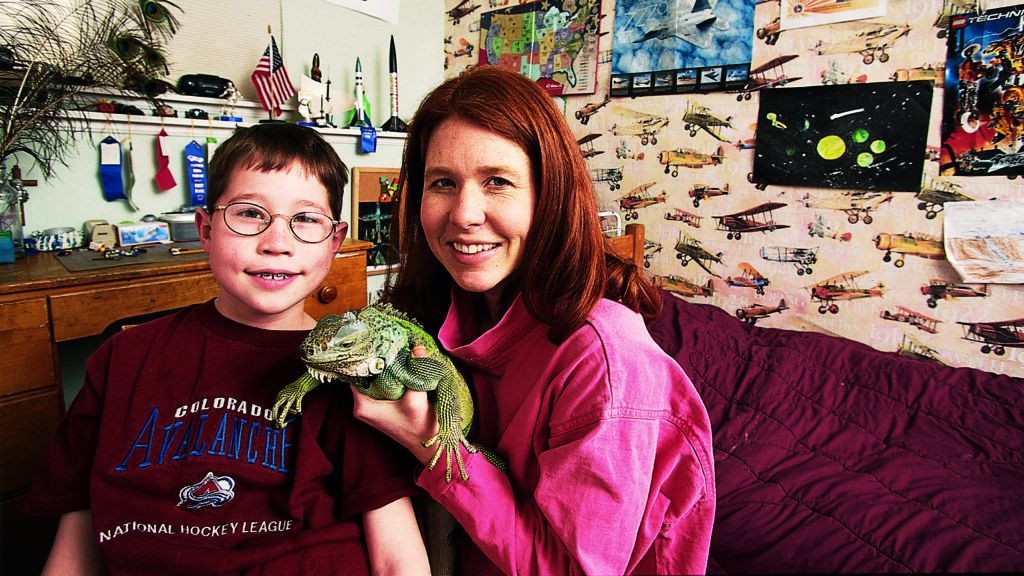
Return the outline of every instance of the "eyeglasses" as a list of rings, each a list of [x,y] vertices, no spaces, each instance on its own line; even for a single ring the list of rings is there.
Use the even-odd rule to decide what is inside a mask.
[[[319,243],[330,237],[335,231],[340,222],[318,212],[302,212],[294,214],[290,218],[281,214],[273,214],[263,207],[254,203],[244,202],[233,203],[214,207],[214,211],[223,210],[224,222],[231,231],[244,236],[256,236],[268,229],[276,216],[288,220],[290,230],[299,241],[312,244]]]

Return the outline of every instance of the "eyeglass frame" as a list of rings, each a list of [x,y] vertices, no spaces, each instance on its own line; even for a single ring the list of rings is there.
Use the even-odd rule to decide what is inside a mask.
[[[334,219],[327,215],[319,212],[311,211],[298,212],[290,216],[279,213],[273,213],[265,207],[254,202],[242,201],[237,201],[223,205],[213,206],[213,212],[222,211],[225,213],[224,220],[225,226],[232,232],[241,236],[250,237],[258,236],[268,230],[276,217],[281,217],[287,221],[289,230],[296,239],[301,242],[307,244],[318,244],[327,240],[338,231],[339,226],[344,225],[343,230],[347,235],[347,223]],[[226,212],[227,208],[237,205],[244,205],[256,207],[270,216],[265,227],[254,234],[248,234],[240,232],[231,227],[226,218]],[[303,214],[315,214],[328,218],[332,225],[331,231],[322,239],[318,241],[311,242],[300,237],[293,228],[293,218]]]

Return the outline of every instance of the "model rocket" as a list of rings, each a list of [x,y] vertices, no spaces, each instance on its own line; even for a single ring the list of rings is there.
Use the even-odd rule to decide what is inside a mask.
[[[408,127],[406,123],[399,118],[398,113],[398,82],[397,59],[394,37],[392,34],[390,42],[390,60],[389,64],[390,80],[390,92],[391,116],[380,128],[385,131],[406,132]]]
[[[346,127],[372,127],[369,115],[369,103],[365,97],[362,71],[360,59],[357,56],[355,71],[355,96],[354,107],[348,111],[347,118]]]

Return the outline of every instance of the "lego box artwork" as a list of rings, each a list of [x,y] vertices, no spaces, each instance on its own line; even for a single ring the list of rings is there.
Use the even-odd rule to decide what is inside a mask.
[[[1012,178],[1024,173],[1024,32],[1021,28],[1024,4],[975,13],[954,16],[950,21],[944,95],[941,164],[941,173],[945,175],[1004,175]]]

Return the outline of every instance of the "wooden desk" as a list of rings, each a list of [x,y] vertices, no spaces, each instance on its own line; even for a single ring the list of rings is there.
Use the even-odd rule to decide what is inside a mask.
[[[24,573],[38,573],[53,540],[53,522],[22,518],[19,512],[40,456],[65,412],[56,343],[103,333],[112,323],[137,316],[168,311],[207,300],[216,295],[217,287],[206,259],[113,267],[69,273],[53,253],[42,253],[0,266],[0,539],[5,572],[16,564],[27,568]],[[325,282],[307,300],[305,308],[314,317],[361,308],[367,304],[366,255],[371,243],[351,240],[344,243]]]

